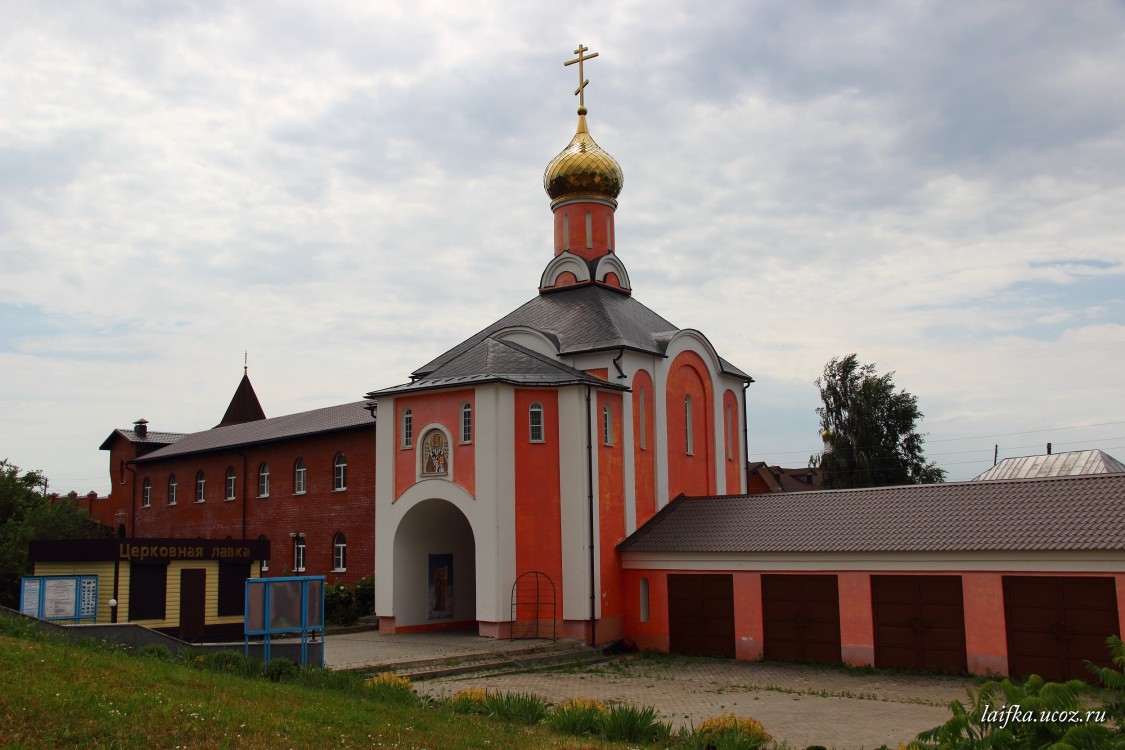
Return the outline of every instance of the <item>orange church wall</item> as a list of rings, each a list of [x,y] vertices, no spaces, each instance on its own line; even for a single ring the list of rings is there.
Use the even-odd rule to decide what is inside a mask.
[[[557,392],[553,390],[517,389],[514,393],[515,498],[516,574],[538,570],[550,577],[556,588],[556,595],[561,602],[562,589],[561,514]],[[538,402],[543,408],[543,442],[531,442],[529,434],[529,412],[531,404]]]
[[[624,616],[624,625],[628,638],[634,642],[639,649],[669,650],[667,583],[667,572],[660,570],[641,570],[627,569],[622,571],[622,584]],[[641,591],[641,579],[647,579],[649,591],[648,621],[642,620]]]
[[[656,461],[654,399],[654,391],[652,379],[646,370],[639,370],[633,375],[632,386],[632,403],[635,502],[636,514],[635,523],[638,528],[656,513],[656,481],[655,477]],[[642,426],[642,413],[645,419]]]
[[[473,436],[475,441],[477,419],[474,392],[470,390],[456,391],[434,391],[415,396],[401,397],[395,400],[395,473],[394,490],[396,498],[417,482],[417,451],[425,425],[440,424],[449,431],[452,442],[451,448],[453,476],[452,481],[475,497],[475,455],[473,443],[462,443],[461,438],[461,423],[462,407],[466,402],[473,408]],[[407,409],[411,410],[413,442],[411,448],[403,448],[403,414]]]
[[[677,356],[670,367],[667,385],[667,407],[669,500],[681,493],[700,496],[715,494],[714,456],[713,396],[709,371],[702,359],[694,352],[686,351]],[[689,454],[687,442],[687,420],[685,400],[688,395],[692,398],[692,446]]]
[[[737,397],[733,391],[728,389],[723,395],[724,443],[724,457],[726,494],[736,494],[742,492],[741,483],[741,422],[741,412],[738,406]]]
[[[622,625],[620,566],[616,547],[625,537],[624,480],[624,459],[622,413],[623,399],[620,393],[598,392],[596,400],[597,429],[598,493],[601,586],[601,621],[598,633],[599,642],[620,637]],[[606,408],[610,410],[612,424],[608,444],[603,433],[603,415]]]

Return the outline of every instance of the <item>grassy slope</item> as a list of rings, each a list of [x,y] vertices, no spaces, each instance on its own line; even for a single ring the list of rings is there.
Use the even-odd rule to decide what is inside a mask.
[[[0,747],[15,748],[350,748],[369,747],[410,748],[576,748],[626,747],[552,734],[544,729],[506,724],[492,719],[459,715],[446,710],[379,703],[364,695],[243,678],[193,669],[179,664],[128,656],[84,647],[0,636]]]

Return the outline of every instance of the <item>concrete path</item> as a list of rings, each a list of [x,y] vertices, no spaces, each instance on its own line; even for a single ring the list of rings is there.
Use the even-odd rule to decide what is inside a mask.
[[[500,675],[464,675],[417,682],[418,692],[443,697],[470,686],[494,690],[532,692],[554,703],[576,697],[654,706],[673,726],[696,725],[706,718],[727,712],[757,718],[773,736],[798,749],[814,744],[846,750],[872,749],[887,743],[892,748],[949,719],[948,702],[965,698],[965,687],[975,685],[970,679],[883,673],[862,674],[826,667],[669,656],[653,658],[630,656],[605,664],[549,671]],[[373,632],[328,638],[325,662],[330,666],[356,666],[365,662],[389,669],[396,659],[464,657],[479,650],[500,651],[513,644],[464,634],[381,635]]]

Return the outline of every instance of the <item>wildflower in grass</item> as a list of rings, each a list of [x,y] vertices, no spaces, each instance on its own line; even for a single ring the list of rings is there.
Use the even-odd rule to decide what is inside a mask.
[[[448,703],[449,708],[456,713],[482,715],[488,713],[487,707],[488,691],[482,688],[466,688],[455,693]]]
[[[414,702],[417,698],[413,684],[408,678],[389,672],[385,672],[368,679],[366,683],[377,698],[392,702]]]

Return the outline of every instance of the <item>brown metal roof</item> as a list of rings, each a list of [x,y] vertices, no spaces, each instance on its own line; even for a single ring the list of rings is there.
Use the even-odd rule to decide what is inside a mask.
[[[1125,550],[1125,473],[1046,478],[765,494],[748,496],[678,497],[617,547],[622,552],[681,553],[922,552],[1068,550]]]
[[[224,415],[217,427],[222,427],[265,419],[266,417],[264,411],[249,379],[246,372],[240,382]]]
[[[133,428],[117,428],[106,438],[100,446],[100,450],[110,450],[112,441],[115,437],[119,436],[131,443],[155,446],[162,446],[174,443],[186,436],[187,433],[156,432],[150,431],[143,435],[139,435]]]
[[[175,443],[138,459],[137,462],[149,462],[184,455],[278,441],[308,435],[360,428],[374,428],[375,424],[366,400],[309,411],[207,430],[187,435]]]

